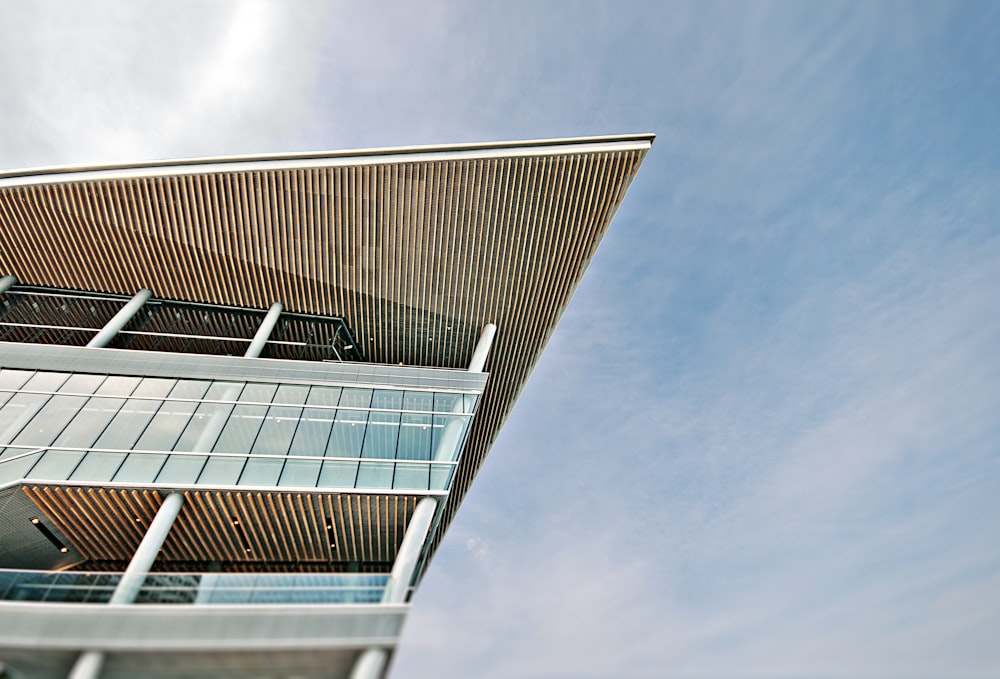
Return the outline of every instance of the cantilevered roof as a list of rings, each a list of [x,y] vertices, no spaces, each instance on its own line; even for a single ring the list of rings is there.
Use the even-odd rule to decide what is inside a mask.
[[[154,162],[127,166],[62,168],[0,173],[0,274],[13,273],[21,283],[130,294],[145,286],[163,298],[264,308],[279,300],[291,311],[346,316],[365,354],[372,362],[466,368],[482,326],[493,321],[499,329],[487,366],[491,377],[457,473],[445,520],[450,518],[467,491],[652,142],[652,134],[558,140]]]

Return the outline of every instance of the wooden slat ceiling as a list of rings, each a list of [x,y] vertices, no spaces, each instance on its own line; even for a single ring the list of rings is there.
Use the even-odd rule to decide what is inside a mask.
[[[129,294],[145,286],[163,298],[264,308],[279,300],[290,310],[346,317],[367,359],[379,363],[465,368],[483,325],[493,321],[499,329],[486,369],[492,374],[454,481],[443,525],[447,525],[468,489],[649,148],[651,135],[480,146],[259,159],[165,164],[82,172],[35,172],[20,178],[0,175],[0,273],[14,273],[22,283]]]
[[[211,491],[185,491],[185,502],[162,551],[161,562],[199,562],[294,563],[297,569],[314,565],[349,562],[392,564],[419,497],[398,495]],[[24,486],[23,491],[82,555],[92,562],[130,561],[161,503],[162,495],[156,490],[53,486]]]

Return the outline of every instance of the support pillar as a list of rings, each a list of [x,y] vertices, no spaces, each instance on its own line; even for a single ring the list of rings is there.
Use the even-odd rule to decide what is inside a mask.
[[[433,460],[437,462],[453,462],[457,460],[462,437],[467,422],[466,418],[452,417],[445,426],[434,452]],[[460,398],[451,411],[454,416],[464,412],[464,398]]]
[[[133,603],[146,577],[166,539],[183,504],[184,497],[182,493],[169,493],[162,503],[117,586],[109,602],[111,604],[129,604]]]
[[[468,368],[468,372],[483,372],[497,329],[497,325],[489,323],[484,326],[481,334],[474,351],[472,359]]]
[[[382,599],[382,604],[401,604],[405,602],[407,592],[415,572],[417,563],[425,545],[437,507],[437,500],[431,496],[420,501],[414,511],[397,554],[385,592]],[[381,679],[388,659],[388,652],[385,648],[367,648],[359,657],[351,670],[350,679]]]
[[[243,357],[254,358],[259,357],[271,334],[283,310],[282,304],[277,302],[272,305],[258,329],[249,347]]]
[[[106,347],[117,334],[135,315],[151,296],[151,291],[147,289],[142,289],[95,335],[86,346],[94,348]]]
[[[11,275],[6,275],[0,278],[0,294],[7,292],[13,285],[17,284],[17,280],[15,276]]]
[[[386,649],[382,648],[368,648],[356,660],[351,672],[349,679],[380,679],[383,675],[384,670],[388,657],[388,653]]]
[[[80,655],[66,679],[98,679],[103,665],[104,657],[104,653],[100,651],[86,651]]]
[[[437,499],[427,496],[418,503],[411,518],[396,557],[385,592],[381,603],[394,604],[404,603],[411,582],[421,553],[431,526],[437,506]]]
[[[111,597],[108,605],[125,605],[133,603],[182,506],[184,497],[182,493],[170,493],[163,501]],[[67,679],[98,679],[102,670],[105,654],[101,651],[85,651],[79,655]]]

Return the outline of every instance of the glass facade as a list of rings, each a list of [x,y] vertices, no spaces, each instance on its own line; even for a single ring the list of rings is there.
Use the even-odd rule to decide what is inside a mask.
[[[317,386],[246,381],[179,379],[4,369],[0,371],[0,484],[19,479],[100,483],[362,489],[447,490],[476,406],[477,395],[468,393],[358,386]]]

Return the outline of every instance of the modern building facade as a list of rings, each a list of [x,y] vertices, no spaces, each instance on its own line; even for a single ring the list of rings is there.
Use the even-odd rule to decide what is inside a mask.
[[[651,135],[152,163],[130,166],[35,170],[0,175],[0,658],[9,677],[382,677],[388,669],[415,588],[653,141]]]

